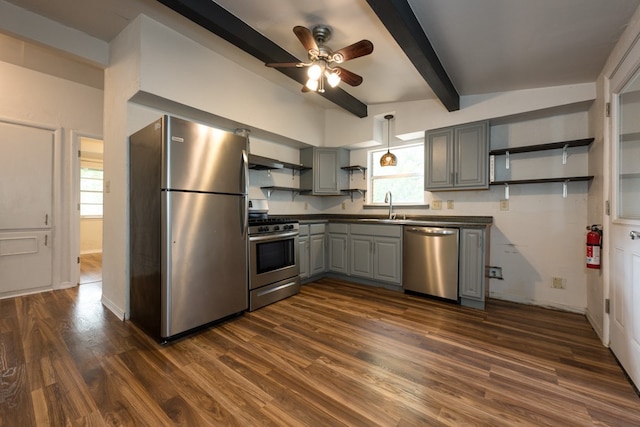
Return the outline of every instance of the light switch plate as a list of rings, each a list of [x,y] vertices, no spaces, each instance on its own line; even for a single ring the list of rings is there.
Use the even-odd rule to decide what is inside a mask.
[[[447,209],[454,209],[454,201],[452,200],[447,200]]]
[[[500,201],[500,211],[508,211],[509,209],[509,200],[505,199],[501,200]]]

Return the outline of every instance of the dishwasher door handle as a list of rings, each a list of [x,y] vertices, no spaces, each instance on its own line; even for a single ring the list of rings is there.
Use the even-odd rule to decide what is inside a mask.
[[[441,236],[452,235],[456,234],[457,230],[430,228],[416,227],[412,227],[407,230],[412,233],[424,235],[429,236]]]

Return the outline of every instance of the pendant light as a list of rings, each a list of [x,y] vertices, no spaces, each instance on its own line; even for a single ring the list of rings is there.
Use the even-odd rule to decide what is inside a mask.
[[[397,157],[389,151],[390,139],[390,120],[395,117],[392,115],[385,115],[384,118],[387,122],[387,135],[388,151],[380,159],[380,164],[382,167],[391,166],[397,166]]]

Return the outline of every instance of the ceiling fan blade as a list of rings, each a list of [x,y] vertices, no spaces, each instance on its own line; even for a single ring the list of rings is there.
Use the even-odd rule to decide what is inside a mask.
[[[351,45],[345,47],[337,51],[333,52],[333,57],[335,62],[339,63],[343,62],[360,57],[365,56],[372,53],[374,47],[372,43],[368,40],[362,40]]]
[[[342,81],[352,86],[358,86],[363,82],[363,78],[359,75],[352,72],[341,67],[335,67],[335,69],[339,71],[339,75]]]
[[[265,66],[269,67],[280,68],[295,67],[299,67],[303,66],[302,63],[298,62],[292,62],[288,63],[266,63]]]
[[[311,31],[307,28],[302,26],[294,26],[293,31],[307,51],[315,50],[315,51],[319,50],[316,42]]]

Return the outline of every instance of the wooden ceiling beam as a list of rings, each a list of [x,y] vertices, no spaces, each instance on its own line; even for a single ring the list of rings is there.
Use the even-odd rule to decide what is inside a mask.
[[[369,5],[390,33],[443,104],[450,111],[460,110],[460,97],[441,63],[428,38],[412,10],[407,0],[366,0]]]
[[[159,2],[227,41],[265,63],[290,62],[299,62],[299,60],[213,1],[191,0],[158,0]],[[333,88],[322,93],[316,93],[347,111],[361,118],[367,116],[367,106],[363,103],[342,89],[338,88]],[[306,83],[307,77],[303,70],[299,68],[275,68],[302,85]]]

